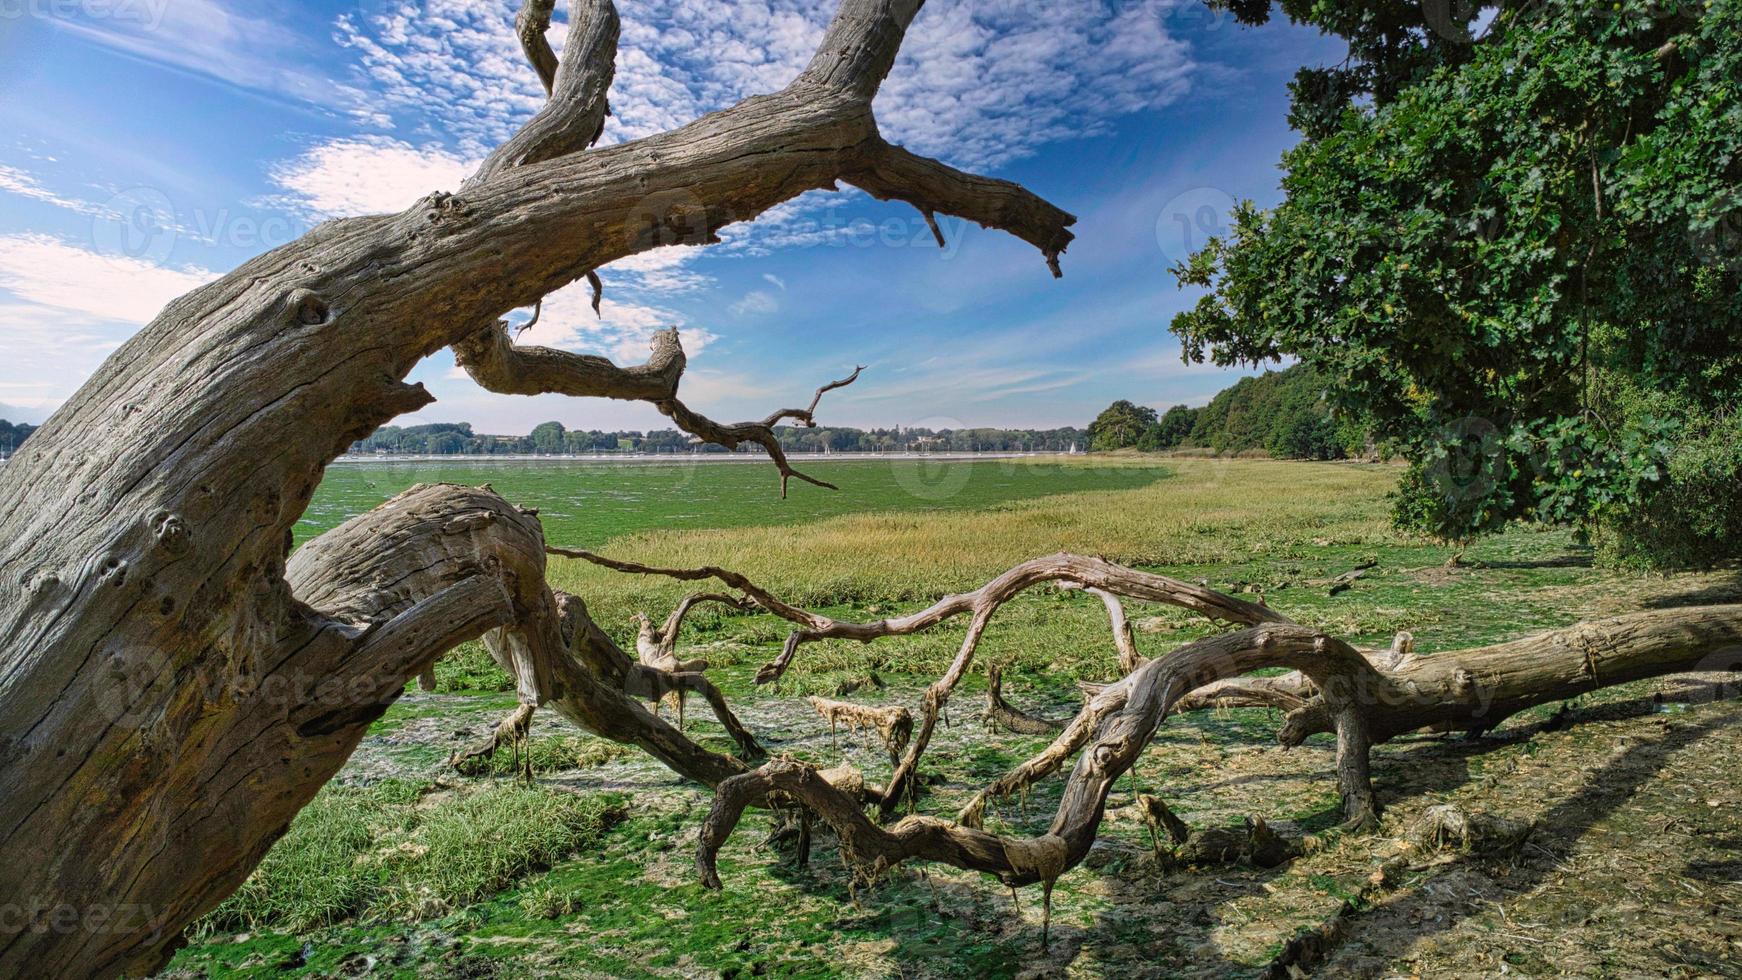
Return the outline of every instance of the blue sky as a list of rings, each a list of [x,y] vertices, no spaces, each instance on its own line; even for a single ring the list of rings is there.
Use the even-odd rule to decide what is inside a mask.
[[[1084,425],[1114,397],[1153,405],[1202,404],[1235,373],[1182,364],[1167,321],[1192,300],[1165,270],[1239,198],[1277,199],[1277,157],[1295,139],[1285,125],[1287,80],[1300,65],[1341,60],[1339,44],[1281,23],[1248,30],[1196,3],[1134,0],[930,0],[875,108],[887,138],[959,166],[1019,181],[1079,217],[1061,281],[1050,278],[1038,253],[1014,239],[940,216],[949,246],[938,249],[917,213],[855,192],[809,195],[725,233],[722,245],[651,252],[605,268],[605,316],[593,316],[584,283],[552,295],[526,341],[640,361],[652,330],[676,325],[691,355],[685,400],[716,418],[758,417],[862,362],[864,378],[825,401],[823,422],[864,426]],[[0,0],[0,266],[0,418],[40,422],[166,301],[331,216],[399,210],[432,190],[453,188],[484,153],[534,111],[543,95],[512,37],[513,0],[272,4],[243,0]],[[624,27],[605,142],[639,138],[784,84],[805,64],[834,0],[618,0]],[[445,352],[415,369],[439,402],[405,421],[471,421],[483,432],[520,433],[549,418],[580,429],[666,427],[651,407],[603,401],[489,395],[459,374]]]

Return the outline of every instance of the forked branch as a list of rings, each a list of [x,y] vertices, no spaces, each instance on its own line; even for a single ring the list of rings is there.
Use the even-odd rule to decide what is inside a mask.
[[[645,364],[623,368],[604,358],[513,342],[505,322],[496,321],[453,345],[457,364],[484,389],[498,393],[531,395],[553,393],[579,397],[599,397],[650,402],[697,441],[734,450],[747,441],[762,445],[780,473],[782,497],[786,496],[788,478],[796,478],[823,488],[838,489],[834,484],[806,475],[792,467],[773,428],[788,418],[803,426],[815,426],[815,412],[824,394],[855,382],[864,368],[858,366],[850,375],[819,387],[807,408],[778,410],[762,421],[722,424],[688,408],[678,397],[678,387],[687,362],[676,328],[656,332],[651,340],[652,356]]]
[[[729,425],[716,422],[691,410],[675,397],[656,401],[655,406],[679,427],[700,442],[719,445],[731,450],[748,441],[762,446],[776,466],[781,476],[781,496],[787,496],[789,478],[795,478],[826,489],[839,489],[836,485],[799,472],[791,466],[773,428],[782,421],[789,418],[807,427],[814,426],[814,412],[825,392],[847,386],[858,378],[863,369],[857,366],[850,375],[819,387],[807,409],[780,409],[759,422],[743,422]]]
[[[1205,587],[1117,565],[1098,558],[1062,553],[1021,563],[973,592],[948,596],[918,613],[866,623],[842,622],[783,602],[739,573],[711,566],[694,569],[663,569],[607,558],[588,552],[552,548],[552,552],[625,572],[665,576],[682,580],[717,579],[745,593],[770,612],[803,627],[789,635],[781,656],[758,671],[757,683],[775,680],[786,670],[802,643],[828,638],[864,641],[919,632],[959,615],[968,614],[971,620],[959,651],[942,678],[926,691],[921,724],[886,788],[883,806],[884,817],[891,816],[910,787],[918,765],[949,697],[970,666],[980,640],[996,611],[1017,595],[1036,584],[1065,581],[1073,586],[1191,609],[1211,619],[1245,625],[1288,622],[1287,618],[1267,607],[1228,596]]]

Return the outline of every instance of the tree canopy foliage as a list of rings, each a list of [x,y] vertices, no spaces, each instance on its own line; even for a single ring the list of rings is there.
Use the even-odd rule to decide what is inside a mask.
[[[1241,379],[1219,393],[1202,409],[1177,404],[1158,417],[1153,410],[1121,400],[1106,409],[1091,427],[1094,449],[1107,450],[1130,448],[1149,451],[1204,447],[1226,455],[1258,451],[1280,458],[1337,459],[1362,448],[1366,438],[1363,427],[1340,422],[1332,415],[1321,376],[1308,365],[1298,364],[1283,370]]]
[[[37,427],[24,423],[13,423],[6,420],[0,420],[0,452],[14,452]]]
[[[1328,5],[1289,0],[1282,13],[1349,40],[1352,58],[1340,67],[1302,69],[1293,85],[1292,123],[1304,138],[1283,157],[1285,201],[1269,210],[1239,205],[1230,230],[1174,270],[1182,283],[1208,292],[1171,324],[1190,360],[1232,364],[1295,356],[1319,369],[1336,404],[1371,418],[1378,437],[1397,440],[1413,465],[1397,503],[1400,522],[1460,541],[1522,517],[1593,526],[1627,552],[1658,562],[1707,561],[1742,547],[1735,500],[1742,466],[1736,404],[1742,377],[1742,4],[1548,0],[1503,8],[1484,24],[1477,5],[1376,0]],[[1232,3],[1237,17],[1262,23],[1267,5]]]
[[[1154,409],[1122,399],[1115,402],[1097,416],[1088,429],[1091,441],[1091,448],[1099,450],[1113,450],[1136,446],[1145,433],[1159,421]]]
[[[1262,450],[1277,458],[1332,459],[1346,456],[1346,441],[1358,450],[1363,439],[1358,427],[1349,438],[1333,417],[1326,399],[1323,380],[1309,365],[1297,364],[1285,370],[1242,379],[1216,395],[1196,416],[1185,444],[1210,448],[1225,454]]]

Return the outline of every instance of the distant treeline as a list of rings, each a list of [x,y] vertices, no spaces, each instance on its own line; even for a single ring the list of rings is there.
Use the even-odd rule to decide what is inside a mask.
[[[0,453],[9,454],[16,451],[29,435],[35,431],[37,427],[29,424],[21,423],[14,423],[4,420],[0,420]]]
[[[1281,458],[1334,459],[1362,453],[1368,442],[1366,428],[1359,423],[1335,419],[1327,403],[1321,378],[1310,367],[1299,363],[1287,369],[1242,379],[1220,392],[1202,409],[1177,405],[1158,415],[1154,409],[1121,400],[1109,407],[1089,426],[1090,446],[1098,451],[1131,448],[1147,451],[1200,448],[1231,455],[1257,451]]]
[[[606,431],[570,429],[555,421],[539,424],[527,436],[476,434],[469,423],[440,423],[405,427],[385,426],[352,447],[352,452],[433,455],[652,453],[690,451],[725,452],[719,446],[695,446],[688,435],[675,429]],[[790,452],[875,452],[1066,451],[1088,447],[1088,433],[1083,429],[1020,430],[983,428],[944,430],[913,428],[863,430],[845,427],[805,428],[782,426],[775,430],[783,448]]]

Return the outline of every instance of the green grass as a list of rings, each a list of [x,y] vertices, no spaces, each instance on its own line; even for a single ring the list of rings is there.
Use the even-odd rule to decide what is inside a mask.
[[[468,906],[561,859],[595,844],[622,812],[614,800],[501,782],[426,800],[427,786],[400,780],[390,780],[368,787],[326,786],[302,812],[244,885],[192,928],[199,935],[266,928],[300,933],[355,918],[427,919]]]
[[[607,554],[663,566],[719,564],[741,571],[789,600],[844,618],[872,619],[918,608],[947,593],[972,589],[1024,558],[1065,550],[1094,554],[1265,600],[1298,620],[1366,644],[1385,645],[1396,630],[1411,630],[1424,651],[1490,642],[1581,618],[1563,590],[1582,589],[1593,596],[1627,577],[1592,569],[1568,531],[1519,527],[1477,543],[1464,557],[1480,574],[1439,573],[1454,550],[1391,529],[1386,502],[1398,470],[1389,466],[1168,458],[1166,478],[1154,479],[1154,464],[1140,458],[1086,463],[1048,461],[962,464],[1083,473],[1069,483],[1102,480],[1106,486],[941,513],[892,510],[838,515],[793,526],[738,526],[696,530],[636,531],[598,545]],[[1019,673],[1057,675],[1051,683],[1099,677],[1105,670],[1106,621],[1099,602],[1078,594],[1033,590],[998,613],[982,656],[1003,660]],[[927,677],[940,671],[960,645],[961,622],[872,645],[831,641],[806,647],[779,693],[830,693],[838,684],[871,671]],[[627,576],[568,559],[551,559],[551,584],[585,597],[593,617],[622,643],[633,639],[632,615],[641,610],[660,617],[694,586],[664,579]],[[789,629],[781,620],[705,606],[685,622],[684,644],[702,644],[732,697],[759,697],[775,692],[738,683],[733,667],[753,668],[769,659]],[[439,690],[508,690],[509,681],[477,644],[468,644],[437,665]],[[1132,603],[1131,616],[1164,628],[1139,640],[1151,652],[1202,636],[1210,628],[1184,611]],[[1347,591],[1331,597],[1320,581],[1377,558],[1379,565]],[[840,463],[846,484],[881,469],[878,463]],[[1119,485],[1125,472],[1151,474],[1137,486]]]
[[[900,869],[855,897],[829,839],[802,873],[761,842],[769,818],[752,813],[720,857],[725,893],[703,891],[694,875],[695,834],[711,795],[681,783],[645,756],[539,716],[530,745],[539,788],[511,784],[506,752],[471,777],[444,770],[442,737],[485,731],[515,703],[511,694],[403,699],[378,722],[341,780],[318,795],[244,888],[208,917],[173,967],[203,975],[550,976],[1012,976],[1039,960],[1037,895],[1011,896],[991,879],[939,869]],[[518,491],[511,468],[418,475],[484,483],[543,513],[553,537],[647,563],[735,567],[789,598],[845,618],[870,619],[915,610],[947,592],[974,588],[1019,560],[1062,549],[1098,554],[1266,601],[1300,621],[1376,646],[1408,628],[1423,652],[1479,644],[1727,585],[1721,576],[1642,577],[1596,569],[1567,532],[1518,527],[1476,544],[1458,569],[1443,567],[1452,550],[1392,531],[1385,497],[1398,471],[1380,466],[1168,459],[1163,470],[1143,461],[964,464],[1012,472],[1004,487],[954,509],[901,493],[823,513],[809,487],[780,504],[764,466],[701,466],[693,480],[719,482],[717,527],[685,524],[678,506],[650,492],[608,527],[552,501],[576,467],[533,473]],[[1296,929],[1315,925],[1348,898],[1351,866],[1334,855],[1275,872],[1233,868],[1157,881],[1141,874],[1128,849],[1062,878],[1055,894],[1054,945],[1080,975],[1251,973]],[[868,645],[829,641],[806,646],[779,689],[750,683],[756,667],[776,654],[789,626],[772,617],[702,608],[687,621],[680,646],[711,661],[710,675],[773,748],[829,765],[847,753],[797,698],[876,673],[888,686],[855,692],[854,701],[913,705],[959,647],[964,623]],[[1298,832],[1323,830],[1341,819],[1321,740],[1285,755],[1274,751],[1275,713],[1241,709],[1171,717],[1108,803],[1117,809],[1139,792],[1160,793],[1193,826],[1227,826],[1254,812]],[[1080,705],[1075,680],[1108,678],[1113,658],[1102,604],[1083,594],[1035,588],[999,612],[978,659],[1006,663],[1006,695],[1029,711],[1060,719]],[[1381,748],[1375,765],[1381,791],[1408,807],[1490,781],[1587,736],[1577,725],[1554,737],[1483,746],[1404,740]],[[1047,738],[985,734],[974,716],[984,679],[976,666],[951,704],[953,748],[927,754],[921,812],[946,817],[977,787],[1044,746]],[[635,610],[661,616],[693,585],[618,575],[581,563],[553,560],[552,583],[583,596],[603,627],[626,642]],[[1063,785],[1056,777],[988,811],[993,832],[1043,833]],[[1143,652],[1155,656],[1212,628],[1182,611],[1131,603]],[[508,680],[474,644],[437,665],[442,691],[502,692]],[[888,474],[883,464],[846,463],[825,474],[851,494]],[[689,734],[704,744],[731,750],[703,705],[690,701]],[[1144,850],[1147,832],[1132,820],[1105,823],[1102,841]],[[1375,558],[1373,570],[1334,597],[1322,581]],[[381,773],[384,760],[409,770],[404,777],[358,786],[356,773]],[[874,748],[856,758],[874,781],[888,772]],[[1592,705],[1640,694],[1622,687],[1580,701]]]
[[[622,757],[634,751],[629,747],[594,736],[566,735],[534,736],[525,740],[520,748],[521,760],[530,760],[530,766],[536,772],[545,772],[592,768]],[[515,776],[515,754],[505,746],[486,759],[471,759],[459,766],[459,771],[468,776],[488,775]]]
[[[618,536],[640,531],[783,525],[858,512],[889,510],[908,512],[981,509],[1013,501],[1086,489],[1134,487],[1160,480],[1168,471],[1156,462],[1115,461],[1095,466],[1060,456],[1001,460],[949,460],[901,459],[798,463],[803,472],[841,487],[835,492],[793,480],[786,499],[780,498],[777,472],[765,460],[647,463],[572,460],[343,462],[331,466],[295,533],[299,543],[377,505],[416,483],[486,484],[516,503],[538,509],[551,544],[591,548]]]

